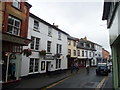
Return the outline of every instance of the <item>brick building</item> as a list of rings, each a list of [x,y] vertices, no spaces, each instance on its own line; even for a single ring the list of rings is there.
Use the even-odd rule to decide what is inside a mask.
[[[28,27],[29,11],[31,7],[31,5],[29,3],[25,2],[20,2],[20,0],[16,0],[13,2],[0,2],[0,4],[2,7],[0,9],[2,20],[0,20],[2,24],[2,28],[0,28],[0,30],[2,34],[2,63],[1,61],[2,69],[2,83],[7,83],[11,81],[19,80],[20,74],[20,66],[22,54],[21,55],[22,49],[22,47],[27,45],[32,41],[29,39],[27,39]]]
[[[110,55],[108,51],[103,48],[102,49],[102,54],[103,62],[108,62],[109,59],[110,61]]]

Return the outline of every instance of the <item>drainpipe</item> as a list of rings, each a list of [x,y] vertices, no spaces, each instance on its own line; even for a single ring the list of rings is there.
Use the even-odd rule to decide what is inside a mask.
[[[6,80],[5,80],[7,83],[8,73],[9,61],[10,53],[7,53],[8,55],[7,59],[7,63],[6,74]]]

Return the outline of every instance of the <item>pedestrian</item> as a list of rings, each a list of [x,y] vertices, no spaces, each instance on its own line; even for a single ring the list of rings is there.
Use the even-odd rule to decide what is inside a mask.
[[[76,62],[75,65],[76,72],[78,72],[79,68],[78,66],[78,62]]]
[[[86,65],[86,69],[88,75],[89,73],[89,65]]]
[[[74,63],[72,61],[71,66],[71,73],[73,73],[74,67]]]

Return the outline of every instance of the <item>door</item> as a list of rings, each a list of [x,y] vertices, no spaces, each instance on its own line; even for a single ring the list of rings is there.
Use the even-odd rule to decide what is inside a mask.
[[[51,63],[52,62],[48,61],[46,63],[46,73],[50,74],[49,73],[50,69],[50,65]]]
[[[5,82],[12,80],[15,80],[16,78],[16,55],[15,54],[2,52],[2,81]]]

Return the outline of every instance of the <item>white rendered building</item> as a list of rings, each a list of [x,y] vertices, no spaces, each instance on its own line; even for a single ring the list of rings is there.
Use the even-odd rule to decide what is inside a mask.
[[[61,30],[57,27],[54,25],[52,25],[36,16],[31,13],[30,14],[29,21],[28,34],[28,38],[32,40],[31,44],[29,44],[29,46],[24,47],[24,49],[28,49],[28,48],[32,50],[32,55],[31,55],[27,57],[23,55],[22,57],[21,76],[26,76],[30,74],[39,73],[44,73],[58,70],[62,70],[67,69],[67,60],[66,56],[68,52],[67,45],[68,47],[67,38],[67,33]],[[44,57],[38,53],[41,51],[44,50],[46,51],[46,55]],[[60,55],[58,58],[57,55]]]

